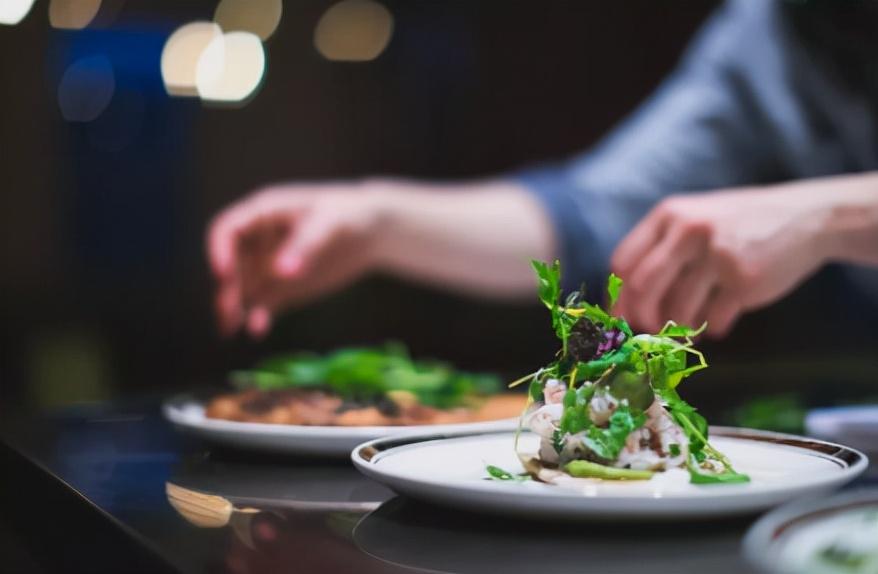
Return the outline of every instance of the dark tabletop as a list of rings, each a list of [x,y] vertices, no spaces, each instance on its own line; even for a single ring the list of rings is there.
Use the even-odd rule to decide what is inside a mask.
[[[681,572],[742,573],[751,571],[741,558],[739,541],[754,517],[695,522],[640,524],[586,522],[554,524],[492,517],[428,505],[398,496],[358,474],[347,461],[289,458],[216,449],[178,435],[160,416],[156,403],[72,409],[52,416],[4,422],[0,450],[0,500],[6,519],[40,565],[48,571],[240,573],[275,572],[501,572],[505,574],[524,572],[677,573]],[[197,503],[179,511],[168,502],[167,483],[184,489]],[[222,499],[197,499],[201,494],[219,495]]]

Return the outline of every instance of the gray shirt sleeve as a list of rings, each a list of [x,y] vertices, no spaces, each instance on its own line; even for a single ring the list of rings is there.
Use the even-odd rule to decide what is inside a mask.
[[[647,211],[666,195],[772,181],[806,170],[829,173],[838,162],[824,150],[815,155],[812,134],[806,133],[812,122],[791,85],[798,80],[790,75],[788,36],[774,1],[737,0],[726,4],[712,16],[693,41],[677,69],[644,104],[592,150],[563,164],[524,171],[516,177],[539,198],[555,224],[568,289],[584,281],[601,283],[614,247]]]

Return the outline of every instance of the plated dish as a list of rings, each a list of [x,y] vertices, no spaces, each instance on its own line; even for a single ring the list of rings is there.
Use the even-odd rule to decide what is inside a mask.
[[[323,356],[307,353],[271,358],[251,370],[233,372],[230,378],[239,391],[218,396],[207,403],[204,415],[208,418],[241,422],[318,426],[401,426],[466,423],[514,417],[520,412],[521,398],[513,395],[497,395],[501,388],[497,376],[459,371],[444,363],[413,360],[401,345],[388,345],[383,348],[344,348]]]
[[[753,525],[744,540],[744,552],[748,559],[763,571],[781,574],[872,574],[878,571],[878,491],[873,489],[846,493],[825,499],[803,501],[767,514]]]
[[[362,444],[352,454],[352,460],[360,471],[397,492],[417,499],[454,507],[466,511],[518,516],[528,519],[603,519],[622,520],[641,519],[660,520],[752,514],[800,497],[824,493],[851,481],[862,473],[867,464],[867,457],[852,449],[803,437],[737,428],[711,427],[712,442],[735,461],[737,469],[750,475],[750,482],[723,485],[691,483],[688,471],[681,469],[657,473],[649,480],[580,480],[568,485],[559,485],[523,477],[525,469],[514,449],[514,432],[505,431],[453,437],[432,436],[389,437]],[[526,451],[539,449],[541,436],[524,431],[519,438],[519,448]],[[502,468],[516,478],[500,480],[487,477],[485,465]]]
[[[496,511],[540,515],[678,516],[751,513],[803,494],[832,488],[857,476],[868,465],[864,455],[851,449],[794,436],[738,429],[715,429],[712,437],[707,421],[677,392],[680,382],[708,366],[704,355],[694,347],[693,338],[703,331],[669,322],[657,334],[635,334],[624,319],[611,313],[623,284],[611,274],[607,287],[608,310],[586,301],[582,292],[562,297],[560,265],[533,262],[539,281],[539,297],[548,309],[562,347],[550,363],[512,384],[529,384],[529,404],[514,435],[488,434],[462,438],[424,437],[420,439],[377,441],[358,447],[351,456],[359,469],[401,492],[437,501]]]
[[[412,360],[398,344],[381,348],[342,349],[324,356],[301,354],[267,360],[252,370],[232,373],[231,380],[238,390],[202,400],[192,396],[179,396],[164,404],[164,415],[179,428],[211,441],[232,447],[306,455],[347,457],[356,445],[368,440],[393,434],[411,434],[420,428],[450,434],[515,428],[517,416],[522,412],[527,398],[523,394],[498,393],[501,387],[497,378],[491,375],[461,372],[443,363]]]
[[[181,395],[167,401],[163,406],[163,415],[180,430],[216,444],[241,449],[295,455],[344,458],[349,457],[352,449],[365,441],[392,435],[405,436],[421,433],[426,429],[447,435],[498,430],[514,431],[517,426],[517,418],[509,418],[483,422],[406,426],[321,426],[242,422],[210,418],[205,415],[205,401],[190,395]],[[519,397],[522,406],[525,401]]]
[[[731,459],[709,441],[708,421],[680,397],[677,388],[687,377],[707,367],[705,356],[694,347],[693,340],[706,326],[696,329],[669,322],[657,334],[635,334],[624,319],[610,314],[622,287],[622,280],[611,274],[607,286],[608,310],[586,301],[582,291],[563,298],[560,267],[557,261],[551,265],[533,262],[539,281],[539,297],[551,313],[552,324],[562,344],[553,361],[517,382],[529,382],[530,407],[522,419],[522,425],[541,437],[537,452],[517,450],[529,478],[568,487],[579,487],[582,479],[632,481],[653,479],[657,473],[685,470],[694,484],[728,484],[749,482],[749,476],[737,471]],[[496,467],[488,467],[489,474],[496,479],[516,479]]]

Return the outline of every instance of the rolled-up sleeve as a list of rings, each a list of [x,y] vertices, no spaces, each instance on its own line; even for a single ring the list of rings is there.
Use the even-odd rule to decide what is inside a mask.
[[[784,56],[778,46],[777,12],[770,7],[774,2],[731,1],[714,14],[692,43],[675,73],[637,110],[593,149],[564,163],[520,171],[514,177],[538,198],[554,224],[560,257],[565,268],[566,287],[570,288],[582,282],[603,281],[614,246],[665,195],[741,185],[771,178],[780,145],[768,123],[762,101],[784,90]],[[791,125],[802,118],[790,118]]]

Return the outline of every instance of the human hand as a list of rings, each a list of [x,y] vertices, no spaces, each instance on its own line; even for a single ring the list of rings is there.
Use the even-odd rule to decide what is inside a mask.
[[[742,313],[770,304],[784,296],[824,264],[828,255],[821,237],[830,211],[826,206],[828,193],[814,193],[804,185],[802,190],[792,184],[773,188],[741,189],[695,195],[673,196],[661,202],[632,230],[616,249],[611,262],[614,272],[625,280],[626,284],[615,311],[640,329],[656,331],[669,319],[696,326],[707,320],[709,335],[725,336]]]
[[[216,310],[221,333],[229,336],[243,327],[253,336],[260,337],[267,333],[276,314],[286,308],[302,304],[340,288],[355,280],[374,265],[374,246],[380,230],[380,193],[365,183],[273,186],[250,195],[221,212],[210,224],[207,236],[207,251],[211,267],[217,279]]]

